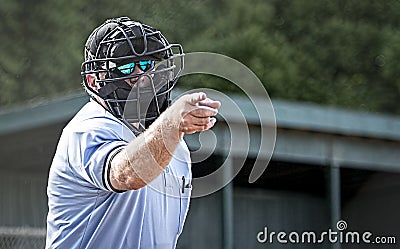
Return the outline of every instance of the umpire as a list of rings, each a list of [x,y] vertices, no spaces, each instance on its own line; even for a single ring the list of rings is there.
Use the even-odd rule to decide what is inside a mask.
[[[46,248],[94,248],[133,249],[146,248],[172,249],[176,247],[177,240],[182,231],[188,210],[191,190],[191,163],[188,149],[182,135],[203,131],[213,127],[220,103],[207,98],[205,94],[200,92],[182,96],[171,104],[170,93],[183,71],[183,50],[179,44],[170,44],[160,32],[152,27],[132,20],[126,17],[108,19],[91,33],[85,45],[84,54],[85,60],[82,65],[83,84],[91,99],[63,129],[50,170],[47,189],[48,201],[47,231]]]

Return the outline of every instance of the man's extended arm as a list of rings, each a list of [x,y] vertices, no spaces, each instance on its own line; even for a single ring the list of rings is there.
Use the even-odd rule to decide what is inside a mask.
[[[189,134],[210,129],[214,125],[216,121],[214,117],[217,113],[221,102],[209,100],[204,93],[194,93],[192,94],[183,96],[175,102],[164,112],[163,112],[149,128],[133,140],[112,159],[110,173],[110,181],[112,186],[118,190],[133,190],[143,187],[157,177],[163,171],[170,161],[177,146],[185,133]]]

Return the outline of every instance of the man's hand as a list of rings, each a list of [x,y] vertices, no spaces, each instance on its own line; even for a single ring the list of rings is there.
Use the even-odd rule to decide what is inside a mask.
[[[153,180],[163,171],[170,161],[174,152],[184,133],[189,134],[201,131],[207,130],[214,126],[216,121],[215,117],[221,104],[219,101],[215,101],[208,99],[205,93],[202,92],[185,95],[178,99],[164,112],[161,115],[149,128],[133,140],[111,160],[110,178],[110,182],[113,187],[118,190],[125,190],[138,189],[146,185]]]
[[[220,107],[221,103],[219,101],[215,101],[208,98],[205,93],[200,92],[182,96],[177,100],[170,106],[168,116],[179,124],[179,132],[187,134],[191,134],[197,132],[207,130],[213,127],[216,121],[215,115],[217,115],[219,106]]]

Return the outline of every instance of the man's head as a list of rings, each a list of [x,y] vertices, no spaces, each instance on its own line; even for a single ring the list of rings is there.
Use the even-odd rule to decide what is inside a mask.
[[[125,17],[108,20],[94,30],[86,41],[84,54],[85,60],[82,67],[83,82],[87,91],[97,99],[101,98],[110,112],[118,118],[129,123],[140,123],[144,128],[155,119],[166,109],[169,104],[170,92],[181,74],[183,67],[183,54],[182,47],[178,44],[170,44],[158,30]]]

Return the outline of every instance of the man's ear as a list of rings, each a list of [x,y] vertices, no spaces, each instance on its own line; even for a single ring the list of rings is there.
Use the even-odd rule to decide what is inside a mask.
[[[91,87],[93,90],[98,91],[98,86],[96,82],[96,78],[95,75],[91,74],[86,74],[88,75],[85,75],[87,83],[88,83],[89,87]]]

